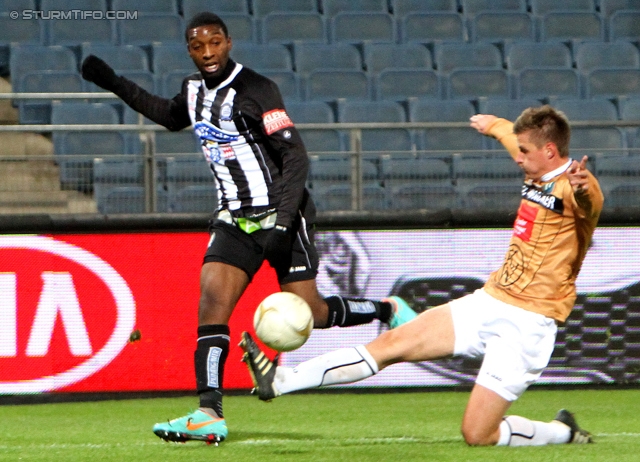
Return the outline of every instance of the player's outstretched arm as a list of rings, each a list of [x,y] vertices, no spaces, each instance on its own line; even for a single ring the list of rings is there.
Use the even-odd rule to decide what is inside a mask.
[[[517,157],[519,150],[517,138],[513,133],[513,123],[509,121],[490,114],[476,114],[470,118],[470,126],[483,135],[490,136],[498,140],[505,148],[514,160]]]

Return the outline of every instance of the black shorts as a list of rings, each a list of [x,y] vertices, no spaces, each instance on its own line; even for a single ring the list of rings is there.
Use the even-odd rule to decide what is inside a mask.
[[[250,281],[262,265],[264,260],[263,247],[271,232],[280,232],[273,229],[261,230],[248,234],[235,225],[227,223],[218,219],[213,219],[210,224],[209,230],[211,235],[211,239],[204,257],[204,262],[222,262],[241,269],[248,275]],[[299,213],[293,225],[297,230],[293,245],[290,269],[277,273],[279,284],[315,279],[317,275],[319,263],[318,253],[315,246],[315,220],[309,222]]]

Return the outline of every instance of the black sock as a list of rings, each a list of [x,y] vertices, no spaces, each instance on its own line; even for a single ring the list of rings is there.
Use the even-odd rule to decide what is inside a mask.
[[[357,325],[366,324],[378,318],[381,322],[388,322],[391,316],[392,305],[389,302],[375,301],[365,299],[353,298],[348,298],[337,296],[326,297],[325,300],[329,308],[329,314],[326,328],[336,326],[344,327]]]
[[[228,355],[230,339],[229,335],[230,331],[228,325],[206,325],[198,327],[198,338],[197,347],[194,356],[197,390],[200,400],[200,407],[213,409],[219,417],[223,417],[222,402],[222,390],[224,366]]]

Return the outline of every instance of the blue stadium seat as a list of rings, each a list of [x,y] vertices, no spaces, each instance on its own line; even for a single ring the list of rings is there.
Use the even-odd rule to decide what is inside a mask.
[[[327,28],[324,17],[318,13],[279,13],[271,13],[264,17],[261,22],[262,38],[262,43],[292,43],[296,41],[301,41],[317,43],[327,43]]]
[[[598,179],[601,187],[605,195],[605,207],[610,208],[618,206],[639,205],[640,177],[640,156],[608,152],[596,154],[596,158],[594,174]]]
[[[467,42],[468,34],[461,15],[456,13],[440,12],[432,13],[410,13],[401,18],[400,27],[400,37],[401,43],[406,43],[415,42],[429,44],[445,42]]]
[[[532,13],[538,16],[542,16],[550,12],[559,11],[572,11],[595,12],[595,4],[594,0],[564,0],[560,2],[556,0],[530,0],[531,8]]]
[[[606,99],[568,99],[560,98],[552,103],[555,108],[564,112],[570,121],[581,120],[618,120],[618,111],[614,103]]]
[[[364,71],[350,70],[317,70],[310,73],[306,80],[306,96],[308,100],[332,101],[340,98],[344,98],[362,100],[367,100],[371,99],[371,90],[370,79]]]
[[[538,107],[543,104],[538,100],[533,98],[527,98],[511,100],[500,98],[487,98],[479,100],[479,112],[485,114],[492,114],[511,121],[515,121],[518,116],[526,109],[530,107]],[[490,143],[489,147],[492,149],[498,149],[502,145],[497,141],[494,143]]]
[[[300,80],[298,75],[292,71],[262,71],[261,74],[267,77],[276,83],[284,100],[287,101],[298,101],[301,99],[302,91]]]
[[[599,127],[595,128],[589,127],[573,127],[571,135],[570,150],[573,158],[580,159],[584,155],[588,155],[591,160],[600,153],[617,156],[626,153],[627,143],[626,137],[624,133],[620,128],[614,127]]]
[[[413,68],[431,70],[433,66],[431,55],[428,49],[421,44],[415,43],[401,44],[375,43],[364,43],[363,49],[365,68],[369,73],[376,74],[383,70],[390,68]]]
[[[638,5],[637,0],[599,0],[600,11],[604,18],[608,18],[616,12],[620,10],[631,10],[638,9]]]
[[[591,98],[596,97],[617,97],[622,95],[631,96],[636,96],[640,95],[640,69],[628,69],[608,68],[606,69],[596,69],[588,73],[587,77],[586,92],[586,96]]]
[[[320,101],[306,101],[304,102],[288,102],[286,105],[286,110],[291,119],[295,124],[314,123],[335,123],[335,115],[333,110],[327,103]]]
[[[458,5],[457,0],[391,0],[390,4],[392,13],[394,14],[396,18],[401,18],[407,14],[412,13],[427,13],[436,11],[457,13]]]
[[[77,60],[73,52],[68,48],[61,46],[34,46],[18,44],[12,44],[10,50],[10,69],[11,79],[14,84],[14,88],[21,92],[20,88],[22,77],[27,73],[44,70],[51,71],[57,71],[78,72],[78,66]],[[16,21],[22,23],[26,21]],[[36,91],[32,89],[28,91]]]
[[[406,114],[404,108],[398,103],[391,101],[350,101],[339,101],[337,104],[337,110],[338,122],[346,123],[355,122],[387,122],[391,123],[402,122],[406,122]]]
[[[37,45],[45,43],[45,38],[44,27],[41,21],[35,20],[14,20],[10,18],[8,13],[1,12],[6,10],[0,10],[0,72],[0,76],[5,76],[9,74],[10,52],[10,47],[11,43],[20,43],[24,45]]]
[[[119,72],[118,74],[134,82],[150,93],[157,94],[160,86],[155,75],[149,71],[139,70],[127,70]],[[84,91],[91,92],[102,92],[106,91],[92,82],[84,81],[83,83],[84,87]],[[122,106],[124,103],[116,102],[115,104]]]
[[[341,132],[334,129],[320,129],[314,130],[300,129],[300,134],[308,153],[340,152],[346,150],[345,135]]]
[[[510,87],[509,78],[506,71],[502,69],[464,68],[459,68],[451,72],[446,79],[446,93],[449,98],[475,99],[481,97],[497,97],[510,98]]]
[[[174,198],[170,198],[170,203],[171,211],[175,213],[212,213],[217,209],[218,200],[217,189],[215,185],[191,185],[185,187],[178,191]]]
[[[471,16],[488,11],[501,11],[526,12],[527,7],[526,0],[460,0],[463,14],[467,16]]]
[[[629,68],[636,69],[640,68],[640,51],[631,42],[618,41],[616,42],[587,42],[577,45],[574,51],[576,67],[580,72],[585,73],[598,68]]]
[[[118,156],[113,156],[109,158],[98,158],[92,159],[93,181],[93,194],[99,213],[105,214],[118,213],[125,213],[130,209],[135,209],[137,214],[144,212],[145,207],[143,183],[143,161],[139,159],[128,159]],[[119,193],[110,192],[119,187]]]
[[[152,65],[151,70],[157,75],[163,75],[170,71],[179,70],[191,69],[190,73],[197,72],[196,66],[188,53],[184,43],[180,44],[153,44],[151,47]]]
[[[150,71],[149,60],[147,55],[143,49],[137,46],[131,45],[96,45],[88,43],[81,46],[81,59],[84,60],[88,55],[92,54],[97,56],[106,62],[117,71]],[[186,52],[186,48],[183,44],[183,52]]]
[[[408,106],[409,122],[468,122],[470,117],[476,113],[474,106],[470,101],[464,100],[439,100],[428,98],[410,98],[408,101]]]
[[[195,15],[202,12],[213,12],[222,16],[229,13],[236,14],[249,15],[249,2],[245,0],[181,0],[183,17],[187,23]],[[253,0],[254,6],[257,0]]]
[[[411,97],[428,98],[440,98],[443,92],[440,78],[436,72],[431,70],[409,69],[398,69],[387,69],[382,71],[374,78],[376,99],[381,100],[386,100],[401,101]]]
[[[604,29],[601,17],[596,12],[579,12],[557,11],[545,14],[541,19],[541,41],[549,41],[578,42],[591,40],[596,41],[604,41]]]
[[[296,70],[300,75],[306,75],[313,71],[320,69],[333,69],[359,71],[363,69],[361,54],[355,46],[348,44],[321,44],[297,43],[294,47],[294,58]]]
[[[31,93],[36,92],[50,93],[65,92],[81,92],[83,89],[83,80],[77,71],[43,71],[41,70],[27,73],[21,76],[19,81],[14,91]],[[46,99],[44,100],[23,100],[19,102],[19,119],[21,124],[45,124],[50,123],[51,111],[51,100]]]
[[[105,103],[69,102],[52,102],[51,124],[120,124],[120,116],[114,107],[109,104]],[[54,132],[53,137],[54,141],[58,135],[62,132]]]
[[[474,42],[508,43],[516,41],[536,41],[536,30],[533,18],[526,12],[507,12],[485,12],[479,13],[472,18],[470,26],[471,36],[471,40]]]
[[[53,10],[62,11],[80,10],[99,11],[105,11],[109,9],[106,0],[40,0],[40,10],[48,12]],[[35,4],[34,0],[25,2],[20,0],[14,0],[10,3],[28,3]],[[0,1],[0,8],[2,8],[2,3],[7,3],[7,0]],[[88,22],[91,22],[92,17],[90,16]]]
[[[138,20],[119,20],[117,26],[120,43],[126,45],[139,45],[149,46],[155,42],[172,42],[184,44],[185,40],[184,35],[185,28],[183,22],[182,17],[177,14],[163,13],[138,13]]]
[[[570,49],[565,44],[558,42],[517,42],[510,45],[507,49],[505,57],[507,68],[510,72],[518,72],[525,68],[540,67],[557,67],[572,68],[572,58]]]
[[[328,154],[326,153],[321,155],[311,155],[309,167],[309,181],[315,202],[319,210],[351,209],[351,160],[349,154],[344,153]],[[338,196],[330,200],[328,191],[332,188],[337,188],[342,192],[334,195]]]
[[[637,5],[635,11],[620,10],[612,14],[609,20],[609,40],[612,41],[618,40],[637,41],[640,34],[640,11],[637,11]]]
[[[539,67],[537,68],[525,68],[515,75],[515,93],[517,98],[528,98],[541,99],[551,97],[570,97],[581,98],[581,88],[578,74],[576,70],[571,68],[549,68]]]
[[[33,10],[37,10],[37,5],[35,0],[0,0],[0,12],[7,13],[12,11]]]
[[[475,68],[502,69],[502,57],[498,48],[490,43],[471,43],[467,44],[451,43],[443,43],[445,44],[436,45],[434,51],[434,60],[436,68],[440,73],[448,73],[457,68]]]
[[[253,10],[253,15],[256,17],[261,18],[273,12],[283,13],[290,12],[313,13],[318,13],[318,4],[317,0],[252,0]]]
[[[321,0],[322,10],[323,14],[328,17],[332,17],[339,13],[344,12],[388,12],[388,5],[387,0]]]
[[[183,154],[202,153],[200,143],[192,130],[187,129],[178,132],[160,131],[155,134],[156,141],[156,152],[159,154]]]
[[[476,152],[481,151],[485,148],[483,136],[468,127],[462,128],[427,128],[417,130],[417,137],[418,149],[422,151],[471,151]]]
[[[234,13],[221,13],[220,16],[224,21],[228,29],[229,34],[232,38],[234,44],[247,43],[258,43],[259,39],[258,28],[258,23],[254,17],[246,14]]]
[[[148,13],[155,13],[178,14],[178,4],[177,0],[111,0],[111,5],[112,9],[117,11],[128,10],[136,10],[143,14]]]
[[[280,71],[291,71],[293,67],[291,52],[283,45],[277,44],[241,44],[232,46],[231,57],[237,62],[257,71],[269,70]]]
[[[620,109],[620,120],[640,120],[640,95],[635,97],[623,98],[618,101]]]
[[[396,23],[393,17],[389,13],[383,12],[341,12],[332,17],[329,23],[329,27],[331,42],[336,43],[360,43],[366,41],[396,43]]]
[[[455,188],[451,185],[444,185],[440,186],[420,181],[416,182],[408,182],[393,189],[390,193],[390,202],[392,210],[414,210],[425,209],[438,210],[454,208],[457,204],[457,197]]]
[[[166,161],[166,181],[169,200],[169,209],[173,212],[210,212],[215,209],[217,202],[217,192],[212,172],[204,157],[200,156],[168,157]]]
[[[186,77],[194,73],[195,69],[178,69],[164,73],[162,76],[161,75],[158,83],[159,87],[160,95],[166,98],[172,98],[181,92],[183,82]]]
[[[45,22],[48,44],[54,45],[77,46],[85,42],[109,44],[116,44],[117,38],[115,22],[111,20],[93,20],[92,15],[85,19],[79,13],[75,13],[67,19],[58,19]],[[106,0],[41,0],[40,10],[49,11],[53,10],[69,12],[76,10],[105,12],[109,10]]]

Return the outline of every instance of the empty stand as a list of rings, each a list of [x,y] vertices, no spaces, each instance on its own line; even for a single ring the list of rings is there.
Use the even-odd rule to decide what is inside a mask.
[[[507,49],[505,57],[507,68],[510,72],[518,72],[525,68],[546,67],[559,67],[572,68],[572,57],[570,49],[564,43],[554,42],[517,42],[510,45]]]
[[[450,152],[471,151],[475,152],[484,150],[484,137],[468,127],[462,127],[460,128],[428,128],[417,130],[418,138],[418,148],[422,151],[441,151]]]
[[[319,70],[311,72],[307,78],[306,97],[310,100],[314,100],[331,101],[340,98],[345,98],[363,100],[367,100],[371,98],[370,82],[368,77],[364,71],[350,70]]]
[[[261,22],[262,38],[262,43],[292,43],[296,41],[302,41],[320,43],[325,43],[327,40],[327,34],[325,18],[318,13],[271,13],[264,17]]]
[[[83,81],[79,74],[75,71],[46,71],[30,72],[22,75],[18,83],[15,87],[15,90],[21,92],[36,93],[81,92],[83,89]],[[46,124],[51,122],[51,99],[44,99],[42,100],[23,100],[19,102],[19,117],[20,123],[27,124]]]
[[[317,0],[252,0],[253,12],[254,16],[259,17],[263,17],[274,12],[283,13],[290,12],[313,13],[318,13],[318,4]],[[241,3],[235,0],[231,0],[237,3]]]
[[[382,122],[397,123],[406,121],[406,114],[404,109],[400,104],[390,101],[339,101],[337,107],[338,122]]]
[[[457,0],[391,0],[390,4],[392,12],[397,18],[401,18],[407,14],[412,13],[426,13],[439,11],[442,12],[451,12],[456,13],[458,8]]]
[[[623,95],[632,96],[636,96],[640,95],[640,69],[628,69],[609,68],[605,69],[596,69],[587,74],[586,92],[588,97],[617,97]]]
[[[294,46],[294,58],[296,70],[300,74],[305,75],[313,71],[333,69],[361,71],[363,67],[360,53],[355,46],[348,44],[319,44],[299,43]]]
[[[525,68],[518,73],[515,80],[516,98],[530,98],[539,99],[553,97],[570,97],[577,98],[581,97],[581,88],[578,74],[576,70],[571,68]]]
[[[332,17],[341,12],[388,12],[388,7],[387,0],[321,0],[322,10],[323,14],[329,17]]]
[[[113,10],[136,10],[142,13],[155,13],[178,14],[178,2],[175,0],[111,0],[110,3]]]
[[[10,66],[11,78],[14,83],[14,87],[20,88],[22,77],[27,73],[45,70],[48,71],[57,71],[78,72],[78,65],[76,57],[72,51],[65,47],[61,46],[55,46],[49,47],[45,46],[14,44],[11,48]],[[26,21],[16,21],[21,23]]]
[[[638,37],[640,37],[640,12],[636,6],[635,11],[620,10],[613,13],[609,20],[609,37],[611,41],[619,40],[638,41]]]
[[[331,42],[360,43],[365,41],[384,42],[394,43],[396,40],[396,23],[394,19],[390,14],[383,12],[340,12],[330,19],[329,26]]]
[[[403,44],[405,45],[382,43],[367,43],[363,45],[364,55],[364,61],[366,70],[371,73],[376,74],[383,70],[390,68],[403,68],[407,69],[412,68],[432,70],[433,66],[431,55],[428,49],[421,44],[415,43]]]
[[[553,0],[530,0],[531,8],[533,14],[540,16],[544,15],[550,12],[558,11],[589,12],[595,12],[595,4],[594,0],[565,0],[561,1]]]
[[[223,16],[230,13],[233,14],[249,15],[249,5],[248,1],[242,0],[181,0],[183,16],[186,21],[188,21],[194,16],[199,13],[208,11]],[[254,8],[258,0],[253,0]]]
[[[553,106],[557,109],[565,113],[570,121],[577,120],[606,120],[613,121],[618,119],[618,112],[614,103],[606,99],[559,99],[553,102]]]
[[[638,4],[637,0],[599,0],[600,12],[605,17],[609,17],[619,10],[631,10],[638,9]]]
[[[302,91],[299,77],[294,71],[261,71],[262,75],[274,81],[278,87],[282,96],[285,101],[296,101],[300,100]]]
[[[460,4],[462,8],[463,13],[468,16],[472,16],[487,11],[502,11],[525,12],[527,7],[526,0],[460,0]]]
[[[410,122],[468,122],[470,117],[476,113],[474,106],[470,101],[464,100],[441,100],[422,98],[411,98],[408,102],[408,113]]]
[[[374,80],[376,89],[376,98],[379,100],[389,100],[400,101],[411,97],[432,98],[440,98],[442,95],[442,90],[440,78],[436,72],[431,70],[409,69],[387,69],[380,72]]]
[[[338,152],[346,150],[345,136],[341,131],[333,129],[317,129],[313,130],[307,129],[301,129],[300,133],[308,153],[314,154],[328,152]]]
[[[468,34],[461,15],[456,13],[438,12],[432,13],[410,13],[401,18],[400,27],[400,37],[402,43],[418,42],[428,44],[447,42],[463,42],[467,40]]]
[[[632,43],[621,41],[615,42],[587,42],[577,45],[574,52],[577,69],[583,73],[587,73],[592,70],[602,68],[629,68],[636,69],[640,68],[640,51]]]
[[[541,20],[541,41],[579,41],[591,40],[600,41],[604,40],[604,29],[601,17],[596,12],[583,12],[558,11],[545,14]]]
[[[87,42],[95,43],[112,44],[116,43],[117,39],[116,25],[114,21],[105,21],[77,18],[70,19],[60,19],[52,21],[46,21],[46,25],[48,40],[48,44],[53,45],[77,46]],[[99,11],[105,11],[107,8],[94,8],[84,6],[75,8],[77,9]],[[56,7],[59,11],[61,9],[68,11],[72,9]]]
[[[146,71],[150,70],[149,60],[147,55],[143,49],[137,46],[131,45],[108,45],[100,44],[96,45],[89,43],[82,46],[81,50],[82,60],[91,54],[95,55],[103,60],[117,71],[135,71],[142,70]],[[186,54],[186,48],[183,44],[182,49],[183,53]]]
[[[161,13],[144,13],[140,12],[138,16],[137,20],[122,20],[118,22],[118,27],[119,39],[121,44],[139,45],[145,45],[149,46],[155,42],[168,42],[185,43],[183,18],[177,14]]]
[[[166,98],[172,98],[181,92],[182,84],[186,77],[194,73],[194,69],[176,69],[178,70],[169,71],[160,76],[158,81],[156,82],[159,88],[160,95]]]
[[[307,101],[305,102],[288,102],[286,105],[286,110],[292,121],[297,124],[300,123],[335,123],[335,117],[333,109],[327,103],[320,101]]]
[[[596,154],[596,167],[594,173],[598,179],[601,187],[605,195],[605,207],[608,208],[640,205],[640,160],[640,156],[636,155],[622,155],[618,153],[603,153],[601,154]]]
[[[184,213],[203,212],[212,212],[217,206],[217,192],[212,172],[204,157],[200,156],[167,157],[166,162],[166,180],[169,204],[169,209],[174,212]]]
[[[536,31],[533,18],[528,13],[522,12],[483,12],[474,16],[471,22],[471,41],[501,42],[528,41],[536,41]]]
[[[201,153],[200,143],[198,139],[192,131],[187,129],[183,131],[178,132],[160,131],[155,134],[156,146],[156,152],[160,154],[193,153]]]
[[[448,73],[458,68],[477,68],[502,69],[502,57],[498,48],[490,43],[472,43],[468,44],[448,43],[435,46],[434,55],[434,59],[437,70],[441,73]]]
[[[257,20],[252,16],[242,13],[220,13],[220,15],[224,21],[227,27],[234,44],[245,43],[257,43],[259,39]]]
[[[246,44],[241,43],[232,47],[231,56],[235,61],[259,72],[264,70],[285,71],[291,71],[293,67],[291,52],[284,45],[278,44]]]
[[[186,49],[184,43],[176,44],[153,44],[151,48],[152,62],[151,70],[157,75],[163,75],[170,71],[191,69],[190,73],[197,72],[197,69]]]
[[[541,101],[534,98],[525,98],[512,100],[506,99],[488,98],[479,100],[479,113],[492,114],[511,121],[515,121],[518,116],[526,109],[530,107],[538,107],[542,105]],[[490,142],[490,148],[495,149],[502,146],[500,143],[487,137]]]
[[[502,69],[464,68],[452,71],[448,76],[446,80],[447,95],[451,98],[475,99],[479,97],[497,97],[510,98],[510,89],[509,78],[506,72]]]

